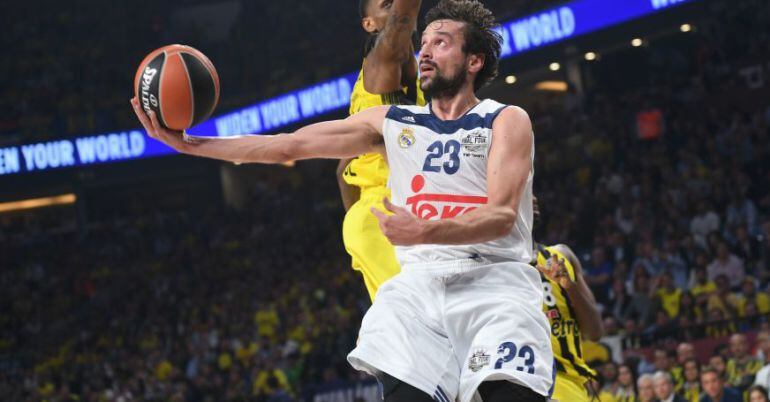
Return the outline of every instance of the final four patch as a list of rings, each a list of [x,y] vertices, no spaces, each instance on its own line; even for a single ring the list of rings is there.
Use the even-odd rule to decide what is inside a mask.
[[[481,157],[485,156],[488,146],[488,138],[480,131],[475,131],[460,137],[464,155],[469,156]]]

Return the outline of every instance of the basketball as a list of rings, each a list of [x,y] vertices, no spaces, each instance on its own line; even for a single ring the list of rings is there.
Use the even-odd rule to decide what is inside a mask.
[[[212,113],[218,103],[220,87],[218,75],[213,64],[203,53],[189,46],[174,44],[157,49],[146,56],[136,72],[134,83],[135,94],[145,112],[154,111],[160,123],[167,128],[175,130],[184,130],[206,120]]]

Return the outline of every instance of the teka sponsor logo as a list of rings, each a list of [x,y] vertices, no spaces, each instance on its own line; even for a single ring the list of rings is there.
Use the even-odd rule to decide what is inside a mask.
[[[406,199],[406,205],[411,208],[411,212],[419,218],[428,220],[433,219],[446,219],[465,214],[487,203],[487,197],[481,196],[429,193],[419,193],[425,187],[425,178],[421,175],[417,175],[413,177],[411,185],[414,195]]]

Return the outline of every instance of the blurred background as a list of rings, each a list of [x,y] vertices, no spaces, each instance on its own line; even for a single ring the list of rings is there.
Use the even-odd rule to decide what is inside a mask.
[[[376,401],[379,397],[376,383],[350,369],[344,358],[355,342],[360,321],[370,303],[359,274],[351,270],[341,239],[342,208],[334,174],[337,161],[309,161],[290,166],[239,166],[175,155],[145,137],[128,104],[135,70],[145,54],[167,43],[185,43],[205,52],[217,67],[222,84],[221,101],[213,119],[192,132],[214,135],[284,132],[314,121],[345,117],[351,77],[360,67],[364,38],[355,1],[321,0],[291,3],[264,0],[96,1],[53,1],[5,2],[0,18],[5,55],[0,71],[0,399],[10,401]],[[489,0],[507,39],[499,77],[478,95],[526,108],[536,132],[536,191],[543,216],[534,238],[545,244],[565,243],[577,252],[604,317],[607,336],[583,349],[600,374],[593,391],[606,402],[634,388],[636,376],[660,370],[672,373],[675,389],[689,401],[698,400],[698,367],[709,364],[725,374],[724,386],[744,392],[755,382],[767,388],[770,359],[770,62],[770,4],[765,0],[652,0],[615,1]],[[100,152],[100,144],[113,138],[129,143],[120,153]],[[423,12],[437,2],[423,0]]]

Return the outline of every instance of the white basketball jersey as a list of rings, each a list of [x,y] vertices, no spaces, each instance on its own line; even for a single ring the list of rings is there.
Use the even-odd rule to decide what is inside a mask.
[[[487,165],[489,150],[492,143],[492,124],[505,105],[489,99],[482,101],[457,120],[441,120],[432,113],[430,106],[392,106],[388,112],[382,128],[390,170],[391,201],[396,205],[404,207],[420,218],[432,220],[452,218],[469,212],[487,203]],[[533,249],[531,232],[533,223],[532,186],[534,169],[531,164],[530,172],[520,201],[515,225],[508,235],[489,242],[464,245],[443,245],[427,244],[412,246],[396,246],[396,254],[401,265],[415,264],[492,256],[528,263],[533,259]]]

